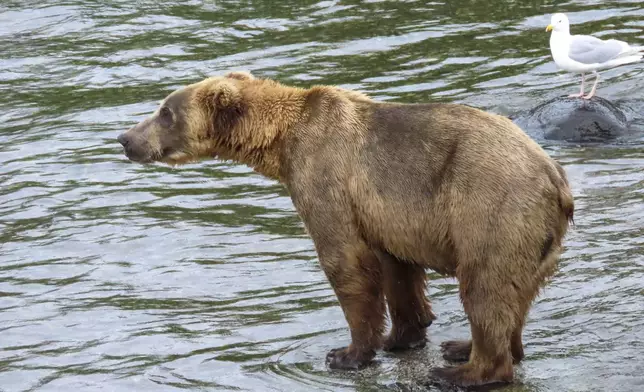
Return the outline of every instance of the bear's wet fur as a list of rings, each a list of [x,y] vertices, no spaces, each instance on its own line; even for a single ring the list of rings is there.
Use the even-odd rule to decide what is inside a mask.
[[[513,363],[523,358],[522,331],[529,308],[545,281],[554,273],[564,237],[573,218],[574,204],[565,171],[509,119],[460,104],[407,104],[378,102],[361,93],[332,86],[314,86],[308,89],[291,87],[244,72],[235,72],[207,79],[172,92],[150,117],[118,137],[131,161],[176,164],[216,158],[242,163],[285,186],[314,243],[323,270],[337,296],[351,331],[351,344],[327,353],[330,368],[357,369],[369,364],[378,349],[399,350],[425,346],[427,328],[435,318],[426,295],[427,268],[458,279],[460,296],[471,327],[471,341],[445,342],[442,347],[447,358],[467,361],[457,366],[434,369],[434,375],[460,386],[513,381]],[[384,337],[387,308],[392,322],[392,331]]]

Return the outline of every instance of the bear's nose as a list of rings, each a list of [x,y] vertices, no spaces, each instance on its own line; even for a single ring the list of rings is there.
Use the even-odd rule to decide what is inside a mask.
[[[120,134],[117,139],[119,143],[123,145],[123,147],[125,147],[129,144],[130,140],[126,135],[125,133],[121,134]]]

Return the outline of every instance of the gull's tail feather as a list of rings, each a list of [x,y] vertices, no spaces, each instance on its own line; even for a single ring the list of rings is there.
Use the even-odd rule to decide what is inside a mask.
[[[634,54],[636,55],[630,54],[632,55],[627,55],[623,57],[621,56],[607,62],[603,64],[599,69],[606,69],[626,64],[638,62],[643,58],[644,54]]]
[[[643,54],[641,53],[644,52],[644,46],[631,46],[631,50],[635,53],[639,54]]]
[[[641,55],[644,50],[644,46],[633,46],[626,44],[622,47],[624,48],[620,54],[619,53],[619,57],[622,57],[634,55]]]

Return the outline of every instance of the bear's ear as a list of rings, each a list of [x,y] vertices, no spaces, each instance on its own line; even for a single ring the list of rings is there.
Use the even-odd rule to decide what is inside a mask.
[[[206,104],[210,106],[213,111],[214,134],[209,134],[209,136],[228,137],[244,112],[243,98],[241,92],[233,81],[224,80],[222,80],[208,92],[206,99]]]
[[[254,76],[249,72],[245,71],[233,71],[228,73],[224,76],[227,78],[239,80],[253,80]]]
[[[241,94],[237,87],[232,83],[226,82],[222,82],[217,85],[211,92],[209,99],[213,109],[219,110],[237,107],[241,101]]]

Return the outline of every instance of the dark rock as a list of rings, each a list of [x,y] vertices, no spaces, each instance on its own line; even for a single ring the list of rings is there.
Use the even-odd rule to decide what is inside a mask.
[[[549,140],[558,140],[572,142],[604,142],[612,140],[628,133],[629,123],[625,112],[611,102],[600,97],[594,97],[589,100],[580,98],[558,97],[540,104],[529,110],[510,117],[514,122],[532,136]]]

